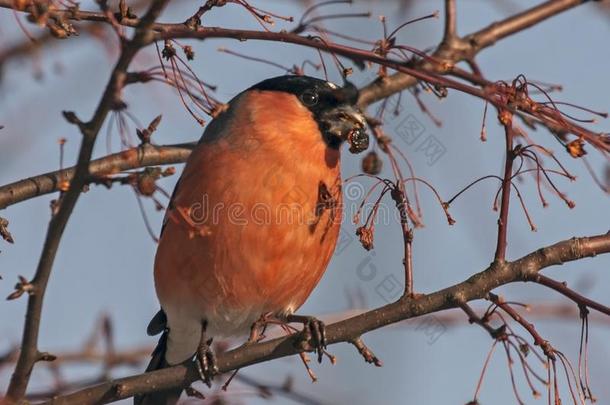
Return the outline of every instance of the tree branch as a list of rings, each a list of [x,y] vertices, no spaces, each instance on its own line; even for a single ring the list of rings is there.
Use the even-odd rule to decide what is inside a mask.
[[[142,19],[123,18],[118,24],[137,28],[133,40],[122,44],[122,51],[93,119],[86,123],[73,121],[80,127],[83,137],[77,165],[70,169],[45,174],[0,188],[0,208],[25,199],[57,190],[57,184],[69,176],[70,188],[61,198],[58,212],[52,217],[29,299],[20,355],[6,398],[11,403],[23,398],[34,364],[44,357],[37,348],[39,325],[44,295],[60,240],[68,220],[83,188],[96,168],[91,163],[91,155],[99,130],[124,84],[128,66],[139,49],[157,39],[184,38],[218,38],[255,39],[293,43],[387,66],[399,72],[391,77],[376,81],[362,90],[360,105],[365,106],[416,84],[420,80],[459,90],[486,100],[500,108],[504,105],[492,94],[445,77],[440,77],[437,72],[450,74],[452,64],[464,60],[472,60],[475,54],[499,40],[529,27],[554,15],[583,3],[588,0],[551,0],[465,37],[442,42],[433,57],[416,65],[388,59],[373,52],[312,39],[308,37],[282,32],[253,31],[205,27],[194,28],[179,24],[153,23],[168,0],[156,0]],[[397,302],[331,325],[327,329],[328,343],[355,341],[362,334],[402,320],[455,307],[463,303],[484,297],[494,288],[507,283],[531,280],[540,269],[568,261],[610,252],[610,234],[561,242],[509,263],[499,259],[487,269],[463,282],[428,295],[405,297]],[[200,376],[190,364],[109,382],[67,396],[54,399],[51,403],[101,403],[174,386],[187,386]],[[219,356],[218,363],[222,372],[297,353],[296,338],[292,336],[237,349]],[[175,155],[161,156],[158,148],[147,158],[139,156],[138,151],[150,152],[137,148],[97,160],[100,171],[147,166],[148,158],[160,164],[186,159],[189,150],[175,150]],[[116,24],[105,14],[75,10],[52,11],[57,18],[88,20]],[[446,33],[455,31],[455,13],[453,1],[447,0]],[[534,110],[524,110],[548,126],[558,124],[554,115],[534,115]],[[574,123],[562,119],[573,133],[590,132]],[[14,8],[16,3],[12,0],[0,0],[0,7]],[[435,58],[449,63],[445,71],[441,63],[431,62]],[[135,151],[135,157],[123,155]],[[150,30],[158,32],[154,37]]]
[[[444,46],[440,46],[432,56],[453,63],[471,59],[483,49],[508,36],[526,29],[564,11],[585,3],[590,0],[550,0],[503,20],[491,24],[484,28],[461,39],[457,37]],[[308,38],[293,34],[281,32],[234,30],[211,27],[201,27],[196,29],[183,23],[153,23],[150,28],[159,33],[158,39],[171,38],[215,38],[256,39],[295,43],[342,54],[341,49],[312,45]],[[413,72],[438,68],[426,62],[419,64],[418,69],[397,69],[399,72],[382,80],[377,80],[364,88],[359,103],[362,107],[368,105],[415,85],[418,80],[427,80]],[[105,13],[70,9],[53,11],[53,15],[63,19],[92,21],[113,24]],[[455,11],[451,4],[451,0],[447,0],[446,19],[446,28],[453,29],[454,25],[451,21],[455,16]],[[134,27],[141,22],[136,18],[123,18],[118,23],[123,26]],[[14,0],[0,0],[0,7],[14,9]]]
[[[500,110],[499,115],[499,119],[503,124],[505,131],[505,162],[504,175],[502,180],[501,195],[501,203],[498,221],[497,244],[494,259],[502,263],[505,259],[507,246],[508,217],[513,175],[513,165],[514,159],[513,142],[514,134],[512,118],[512,114],[506,110]]]
[[[124,171],[149,166],[184,163],[197,143],[180,144],[159,146],[149,144],[129,149],[91,161],[89,168],[90,177],[100,177],[114,174]],[[76,167],[71,167],[66,169],[54,171],[35,176],[0,187],[0,210],[9,206],[32,198],[59,191],[61,183],[71,182],[75,174]]]
[[[387,64],[387,60],[371,52],[334,44],[327,44],[294,34],[215,28],[200,28],[194,32],[183,24],[166,24],[156,23],[151,27],[163,32],[159,38],[192,37],[201,39],[212,38],[260,39],[274,41],[285,41],[352,56],[358,55],[365,59]],[[479,44],[477,52],[491,44],[488,39],[482,42],[478,38],[491,38],[497,27],[511,26],[513,30],[520,26],[524,29],[555,14],[585,2],[572,0],[570,1],[561,1],[562,7],[558,7],[554,1],[546,2],[520,14],[520,18],[513,17],[490,25],[486,28],[468,36],[463,40],[454,40],[449,48],[441,45],[433,56],[437,58],[450,59],[453,63],[462,60],[467,56],[462,52],[464,41]],[[415,85],[418,80],[434,80],[429,74],[421,73],[417,69],[432,68],[428,62],[417,68],[409,68],[396,61],[392,66],[406,73],[397,73],[382,80],[377,80],[361,89],[359,103],[363,108],[390,95]],[[58,190],[59,180],[66,180],[73,174],[73,167],[64,171],[51,172],[0,187],[0,209],[21,201]],[[117,166],[127,170],[154,164],[170,164],[183,162],[189,154],[172,155],[167,160],[155,159],[148,163],[144,159],[142,164],[135,166],[124,162]],[[486,98],[493,103],[482,91],[477,91],[453,81],[441,81],[441,83],[482,98]],[[106,17],[103,13],[80,12],[79,18],[95,21],[105,21]],[[130,26],[140,20],[123,19],[120,23]],[[11,0],[0,0],[0,7],[13,4]],[[525,18],[528,12],[535,13],[537,19]],[[546,125],[556,129],[557,123],[543,122]],[[574,124],[574,131],[585,130]],[[449,9],[447,18],[451,18],[453,12]],[[115,161],[115,155],[111,155],[111,160]],[[106,163],[101,158],[100,164]],[[499,35],[497,39],[505,38]],[[499,30],[503,34],[506,30]],[[92,167],[92,172],[97,169]]]
[[[525,29],[554,15],[586,2],[586,0],[551,0],[507,19],[494,23],[479,31],[467,36],[463,40],[454,38],[449,46],[441,44],[433,57],[456,62],[473,57],[475,53],[493,44],[492,39],[496,41],[520,30]],[[259,39],[291,42],[326,50],[349,56],[359,55],[365,59],[383,63],[388,61],[370,52],[344,46],[324,43],[293,34],[212,28],[200,28],[194,31],[183,24],[173,24],[153,23],[150,28],[162,33],[159,38],[179,37],[214,38]],[[74,174],[74,167],[68,170],[47,173],[0,187],[0,209],[21,201],[58,190],[59,181],[68,179]],[[418,80],[432,80],[429,74],[420,74],[419,69],[423,70],[433,67],[427,62],[416,68],[409,68],[397,62],[391,66],[403,71],[381,80],[377,80],[361,89],[359,104],[364,107],[390,95],[415,85]],[[64,10],[59,12],[63,18],[103,22],[109,23],[108,18],[104,13],[96,12]],[[123,170],[138,168],[152,164],[168,164],[183,162],[189,154],[174,153],[165,160],[161,159],[143,160],[141,165],[135,166],[126,162],[117,163],[117,167],[123,167]],[[465,91],[477,97],[486,98],[485,92],[479,91],[468,91],[472,89],[453,81],[447,82],[441,81],[445,85],[457,85],[458,90]],[[120,24],[131,27],[141,23],[139,19],[122,18]],[[455,18],[455,11],[451,6],[451,1],[447,0],[447,20]],[[0,0],[0,7],[13,8],[14,4],[13,0]],[[578,132],[582,128],[574,124],[574,130]],[[448,28],[452,29],[454,24],[448,21]],[[110,160],[116,161],[116,155],[111,155]],[[94,173],[98,168],[92,166],[91,169]],[[98,163],[105,165],[103,158]],[[556,124],[546,122],[551,127]]]
[[[552,289],[565,296],[576,303],[596,310],[606,315],[610,316],[610,307],[601,304],[586,297],[567,287],[566,283],[557,281],[541,274],[537,274],[533,277],[532,281]]]
[[[43,358],[38,348],[38,337],[44,296],[60,241],[68,221],[89,175],[89,165],[94,144],[100,129],[107,115],[111,110],[124,80],[128,66],[142,46],[148,43],[151,35],[149,27],[158,16],[166,4],[168,0],[155,0],[137,28],[133,38],[130,42],[123,44],[123,49],[100,102],[91,120],[86,123],[79,123],[83,138],[76,167],[69,189],[62,197],[58,211],[51,219],[35,276],[31,283],[33,288],[29,296],[20,355],[9,385],[5,401],[9,404],[18,402],[24,396],[35,363]]]
[[[456,285],[428,294],[405,298],[393,303],[327,326],[326,331],[328,343],[350,342],[367,332],[404,320],[460,306],[463,303],[484,298],[493,289],[505,284],[528,280],[542,269],[567,262],[610,252],[610,233],[607,234],[566,240],[533,252],[515,261],[492,265],[485,270]],[[107,403],[139,394],[144,394],[173,387],[186,387],[201,377],[193,364],[186,364],[148,373],[114,380],[67,395],[55,398],[45,403],[55,405],[79,405]],[[299,353],[298,344],[301,340],[299,336],[290,336],[235,349],[218,356],[217,363],[221,373],[282,357]]]
[[[456,0],[445,0],[445,25],[443,37],[442,43],[446,44],[450,44],[457,36],[457,21]]]
[[[537,6],[530,8],[519,13],[504,20],[490,24],[489,26],[464,38],[472,48],[471,52],[477,53],[482,49],[490,46],[496,43],[497,41],[522,31],[565,11],[590,1],[591,0],[550,0],[544,2]]]
[[[500,40],[531,27],[553,16],[585,3],[590,0],[550,0],[503,20],[493,23],[478,31],[466,36],[462,39],[454,39],[449,47],[439,47],[432,56],[455,64],[462,61],[473,59],[476,54]],[[364,88],[366,96],[361,98],[361,102],[367,105],[383,99],[395,93],[414,86],[417,82],[416,78],[407,74],[399,72],[384,79],[373,82]],[[429,68],[425,62],[422,68]]]

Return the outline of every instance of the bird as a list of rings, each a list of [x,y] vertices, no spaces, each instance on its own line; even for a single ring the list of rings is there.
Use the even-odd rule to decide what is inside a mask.
[[[337,244],[342,215],[342,185],[340,163],[342,144],[347,143],[352,154],[367,150],[369,142],[365,117],[357,105],[359,90],[345,78],[343,85],[304,75],[285,75],[264,80],[239,93],[208,125],[185,165],[166,210],[155,258],[154,271],[155,290],[162,308],[148,326],[148,335],[162,334],[146,371],[151,371],[195,360],[202,376],[208,384],[215,358],[210,346],[212,340],[250,335],[252,340],[257,322],[266,316],[290,322],[300,322],[310,329],[321,359],[320,347],[325,345],[324,326],[316,318],[294,314],[309,296],[325,272]],[[135,398],[135,404],[167,405],[177,402],[182,389],[171,389]]]

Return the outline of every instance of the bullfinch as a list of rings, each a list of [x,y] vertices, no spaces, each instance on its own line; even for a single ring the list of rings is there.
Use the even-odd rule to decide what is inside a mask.
[[[214,357],[209,346],[211,339],[246,336],[263,316],[291,322],[298,321],[311,328],[315,346],[325,345],[323,325],[314,318],[295,315],[324,274],[337,243],[342,215],[342,199],[340,167],[340,150],[344,142],[353,154],[366,150],[369,142],[365,118],[357,106],[359,93],[355,86],[346,81],[342,86],[308,76],[286,75],[265,80],[240,93],[229,102],[226,109],[209,123],[187,162],[168,206],[155,258],[154,271],[155,289],[162,308],[149,325],[148,334],[163,333],[147,371],[196,360],[206,379],[212,372]],[[175,389],[136,398],[136,404],[171,404],[177,402],[181,390]]]

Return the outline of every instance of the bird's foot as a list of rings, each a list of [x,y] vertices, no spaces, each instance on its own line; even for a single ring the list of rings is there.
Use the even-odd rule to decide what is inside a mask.
[[[289,323],[303,323],[302,338],[303,349],[308,346],[314,350],[317,354],[318,362],[321,363],[324,354],[328,355],[332,363],[335,357],[326,352],[327,345],[325,324],[318,319],[312,316],[292,315],[288,315],[285,320]]]
[[[196,352],[195,359],[200,378],[207,386],[211,388],[211,383],[214,376],[219,372],[216,362],[216,358],[214,353],[211,348],[213,338],[207,339],[205,330],[206,328],[205,322],[202,326],[202,332],[200,342]]]

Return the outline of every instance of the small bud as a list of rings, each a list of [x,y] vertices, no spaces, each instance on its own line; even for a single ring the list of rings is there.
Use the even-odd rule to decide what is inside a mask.
[[[171,42],[167,41],[166,40],[164,47],[162,51],[162,57],[168,61],[176,55],[176,51]]]
[[[50,32],[52,36],[58,39],[63,39],[67,38],[69,34],[66,30],[59,26],[54,24],[49,24],[48,27]]]
[[[63,180],[59,182],[57,187],[59,191],[63,192],[67,192],[69,190],[70,186],[70,182],[67,180]]]
[[[498,113],[498,118],[501,124],[507,126],[505,125],[509,125],[512,121],[512,117],[513,115],[511,111],[504,109],[503,109]]]
[[[39,354],[40,357],[38,358],[42,361],[51,362],[56,360],[57,358],[58,357],[54,355],[47,352],[44,352]]]
[[[137,189],[139,193],[145,196],[152,196],[155,192],[157,188],[156,183],[156,179],[151,175],[143,174],[138,177],[137,185]]]
[[[192,48],[192,47],[187,45],[183,47],[183,52],[184,52],[186,57],[188,61],[194,60],[195,54],[195,53]]]
[[[26,292],[30,295],[34,294],[34,286],[26,278],[22,276],[18,276],[19,282],[15,286],[15,291],[9,295],[6,299],[9,300],[13,300],[18,298]]]
[[[165,177],[167,177],[175,174],[176,172],[176,171],[175,167],[171,166],[167,168],[162,172],[162,176]]]
[[[529,345],[523,343],[519,345],[519,349],[523,355],[527,357],[529,355],[530,351]]]
[[[79,125],[82,123],[81,121],[76,115],[73,111],[62,111],[62,114],[66,120],[70,123],[75,125]]]
[[[574,158],[578,158],[583,156],[587,153],[584,149],[584,142],[582,138],[578,138],[566,144],[566,149],[570,155]]]
[[[370,151],[362,160],[362,172],[372,175],[378,175],[381,171],[383,166],[383,162],[375,151]]]
[[[150,139],[152,135],[156,130],[162,118],[162,115],[159,115],[153,119],[147,128],[142,130],[138,129],[136,129],[136,133],[141,142],[144,144],[150,143]]]
[[[128,15],[128,7],[125,1],[126,0],[121,0],[119,3],[119,16],[118,20],[120,21]]]
[[[363,226],[358,228],[357,227],[356,233],[364,249],[368,251],[372,250],[374,246],[373,247],[374,238],[374,234],[372,230]]]
[[[7,219],[0,217],[0,235],[3,239],[9,243],[14,243],[14,240],[11,234],[8,229],[9,222]]]

